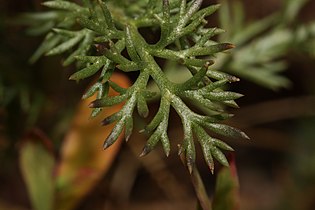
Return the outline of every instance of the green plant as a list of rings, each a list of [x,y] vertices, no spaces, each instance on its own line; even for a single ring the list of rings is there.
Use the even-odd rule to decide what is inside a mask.
[[[119,149],[121,154],[139,151],[137,144],[132,142],[127,147],[119,148],[122,134],[108,152],[102,152],[100,147],[94,140],[106,135],[113,127],[121,133],[134,122],[137,129],[144,124],[145,119],[140,119],[133,111],[139,107],[140,115],[150,118],[154,116],[147,114],[153,110],[152,101],[162,99],[160,108],[153,120],[155,127],[142,130],[149,135],[148,145],[143,150],[143,155],[150,151],[161,141],[168,155],[169,147],[167,132],[168,126],[171,122],[169,110],[180,103],[177,110],[183,119],[183,126],[190,129],[182,147],[180,156],[184,164],[189,166],[192,181],[199,203],[199,209],[239,209],[239,200],[237,175],[233,156],[229,158],[229,168],[223,167],[216,171],[216,188],[210,202],[198,171],[192,160],[194,156],[194,138],[202,143],[206,156],[212,172],[213,168],[212,156],[219,158],[226,165],[225,158],[220,151],[213,150],[213,134],[208,124],[224,126],[221,121],[231,116],[224,111],[226,105],[236,106],[235,102],[222,97],[220,102],[212,94],[227,94],[228,83],[237,81],[237,78],[223,73],[221,71],[249,80],[264,87],[276,90],[289,85],[289,80],[279,72],[286,69],[296,58],[295,53],[307,52],[314,57],[314,22],[302,23],[298,18],[299,11],[307,0],[284,0],[281,8],[265,18],[253,19],[247,17],[241,1],[220,1],[219,24],[226,32],[218,28],[213,28],[204,20],[216,7],[204,8],[208,1],[191,1],[187,1],[181,16],[180,7],[184,1],[178,0],[160,1],[150,1],[152,7],[147,7],[148,0],[64,1],[57,0],[44,3],[48,8],[46,12],[23,15],[20,21],[32,26],[26,30],[31,35],[46,35],[45,41],[32,57],[30,62],[34,62],[44,55],[66,54],[63,64],[75,66],[78,71],[70,78],[78,81],[89,77],[94,82],[84,98],[95,94],[99,99],[96,103],[103,101],[110,107],[101,113],[103,107],[92,107],[92,116],[101,117],[119,108],[113,104],[118,102],[123,109],[103,121],[103,124],[112,123],[100,132],[100,127],[95,125],[99,120],[88,121],[83,108],[92,98],[81,102],[79,112],[71,113],[76,104],[71,103],[71,109],[58,114],[57,107],[66,107],[60,97],[66,95],[51,85],[59,82],[47,75],[55,70],[48,59],[29,69],[21,56],[17,56],[23,62],[18,62],[16,52],[4,45],[0,49],[2,68],[0,72],[0,116],[9,120],[0,122],[0,151],[8,151],[8,144],[15,151],[16,141],[21,142],[21,135],[27,128],[40,127],[50,137],[59,155],[56,164],[51,165],[51,160],[55,160],[54,155],[41,145],[42,135],[27,135],[19,151],[22,173],[34,208],[73,209],[98,183],[107,194],[111,194],[111,190],[99,183],[101,177],[106,176],[106,182],[114,180],[106,175]],[[129,89],[119,87],[120,81],[113,72],[132,71],[129,75],[137,78]],[[190,16],[182,27],[183,33],[169,42],[165,41],[186,15]],[[219,50],[202,54],[186,55],[193,48],[203,49],[199,44],[203,38],[204,47],[214,48],[216,44]],[[222,52],[233,46],[229,44],[218,44],[227,41],[238,46],[230,53]],[[196,2],[201,7],[192,15],[187,13]],[[46,64],[42,73],[46,77],[40,77],[34,68],[39,69],[41,64]],[[255,136],[272,139],[263,129]],[[27,49],[24,40],[16,43],[18,49]],[[7,154],[1,152],[0,161],[9,163]],[[115,89],[119,95],[111,99],[107,92]],[[160,166],[165,161],[162,157],[152,168],[159,165],[165,173],[166,167]],[[150,167],[146,168],[160,182],[160,173],[155,173]],[[169,184],[162,182],[164,192],[172,191]],[[141,140],[146,135],[134,133],[132,138]],[[94,173],[88,173],[95,162],[104,167],[93,167]],[[3,177],[10,177],[7,169],[4,164]],[[231,127],[226,127],[240,136],[246,136]],[[4,131],[16,138],[4,139]],[[151,154],[149,158],[138,160],[145,163],[157,154]],[[308,105],[308,101],[298,98],[299,103]],[[150,32],[160,41],[152,42]],[[62,164],[67,170],[55,172]],[[34,158],[44,158],[38,165]],[[212,120],[204,125],[200,119]],[[271,114],[277,110],[277,105],[273,105]],[[119,173],[116,167],[111,167],[113,173]],[[74,91],[69,90],[72,98],[76,98]],[[55,90],[52,95],[45,86]],[[253,90],[246,89],[246,95],[252,93]],[[41,172],[44,168],[46,174],[43,179]],[[305,106],[294,106],[297,111]],[[87,120],[78,124],[78,118]],[[299,203],[305,204],[305,195]],[[306,78],[302,71],[299,79]],[[50,115],[56,115],[57,121],[52,119]],[[135,129],[129,129],[127,135],[132,133]],[[11,38],[14,31],[5,36]],[[12,161],[17,154],[11,153]],[[102,155],[109,155],[111,159],[107,159]],[[170,195],[170,202],[176,200]],[[43,82],[38,86],[39,77]],[[231,149],[224,143],[223,148]],[[245,9],[255,9],[254,5]],[[108,146],[113,142],[108,142],[104,145]],[[54,170],[54,177],[49,173]],[[47,183],[42,185],[40,179]],[[259,121],[254,114],[255,122]],[[155,76],[157,71],[161,77]],[[240,116],[247,117],[243,112]],[[242,119],[240,125],[244,128]],[[73,158],[68,158],[71,152]],[[286,141],[283,146],[290,144]],[[4,39],[4,43],[11,42]],[[52,97],[55,104],[51,104]],[[248,124],[253,125],[249,119]],[[168,176],[163,176],[172,181]]]
[[[244,6],[241,1],[237,1],[229,2],[225,0],[221,0],[221,8],[219,12],[219,17],[220,27],[224,28],[227,32],[219,35],[219,40],[228,40],[237,46],[233,53],[227,54],[220,54],[217,59],[214,68],[237,76],[269,89],[276,90],[283,88],[288,88],[291,84],[290,80],[280,72],[286,70],[289,64],[286,56],[293,52],[305,51],[312,55],[314,53],[310,49],[313,45],[314,34],[313,30],[314,26],[313,22],[306,24],[299,21],[298,16],[301,9],[309,0],[294,1],[294,0],[283,1],[282,6],[280,9],[260,19],[249,22],[250,18],[246,17]]]
[[[233,150],[230,146],[208,134],[207,130],[225,136],[248,138],[242,131],[219,122],[232,116],[223,111],[225,106],[238,107],[234,100],[243,95],[233,92],[225,91],[225,84],[238,81],[238,78],[219,71],[210,69],[216,54],[234,48],[231,43],[218,43],[210,39],[224,31],[218,28],[208,28],[206,18],[218,9],[220,5],[212,5],[201,9],[203,0],[196,0],[190,1],[182,0],[144,1],[94,1],[84,0],[82,5],[69,1],[57,0],[44,2],[43,5],[52,9],[51,11],[31,15],[24,17],[33,21],[34,26],[28,30],[33,34],[48,33],[43,42],[30,60],[34,62],[42,55],[54,55],[64,53],[69,54],[62,64],[68,65],[74,62],[79,70],[69,78],[78,81],[97,74],[98,79],[83,96],[84,99],[96,94],[98,99],[91,103],[92,117],[96,116],[103,108],[124,102],[123,108],[118,112],[104,119],[101,124],[105,125],[116,122],[115,127],[104,142],[104,149],[112,145],[124,129],[126,141],[130,137],[133,131],[133,112],[136,107],[139,115],[145,118],[149,112],[147,102],[156,95],[161,96],[159,109],[152,120],[143,130],[149,137],[141,155],[145,155],[155,148],[158,142],[162,143],[165,153],[168,157],[170,150],[170,144],[167,132],[170,109],[172,106],[181,118],[184,134],[183,142],[180,147],[179,152],[185,154],[188,167],[191,172],[195,161],[195,151],[194,134],[202,148],[205,159],[211,171],[214,171],[214,158],[227,167],[228,162],[221,150]],[[166,59],[167,62],[175,62],[178,67],[177,74],[182,74],[185,68],[190,71],[192,76],[184,82],[178,83],[171,82],[166,76],[162,65],[157,62],[156,58]],[[133,85],[126,89],[119,86],[110,80],[111,76],[115,71],[132,72],[137,71],[139,74]],[[139,28],[147,27],[151,31],[160,31],[159,41],[150,45],[139,32]],[[205,114],[199,114],[188,107],[187,103],[192,103],[207,110]],[[151,91],[147,84],[151,78],[159,89],[158,93]],[[109,88],[113,88],[120,95],[111,97],[107,96]]]

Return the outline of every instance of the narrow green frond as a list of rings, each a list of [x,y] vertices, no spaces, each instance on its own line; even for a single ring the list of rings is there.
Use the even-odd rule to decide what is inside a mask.
[[[186,55],[189,56],[197,56],[214,55],[216,53],[231,49],[235,47],[235,46],[229,43],[219,43],[221,44],[217,44],[207,47],[195,47],[188,49]]]
[[[127,95],[118,95],[120,96],[107,97],[101,98],[103,99],[98,99],[92,102],[89,106],[89,107],[93,108],[106,107],[115,105],[120,103],[124,101],[127,97]]]
[[[137,109],[140,116],[145,118],[147,117],[149,113],[149,109],[145,98],[143,95],[139,94],[137,100]]]
[[[105,22],[106,22],[107,26],[109,29],[114,30],[115,28],[115,27],[111,14],[108,9],[104,1],[103,3],[103,0],[98,0],[98,2],[102,10]]]
[[[83,69],[75,73],[70,76],[69,80],[74,80],[78,81],[79,80],[84,79],[93,75],[100,70],[100,68],[105,64],[103,63],[93,63],[95,64],[90,65]]]
[[[216,160],[218,160],[221,164],[225,166],[229,166],[229,164],[226,157],[221,150],[220,150],[216,147],[215,146],[211,146],[210,149],[211,153]]]
[[[78,11],[78,12],[85,9],[78,5],[78,4],[67,1],[57,0],[59,1],[47,1],[42,3],[42,5],[43,5],[50,8],[57,9],[73,11]]]
[[[216,133],[217,133],[221,135],[231,137],[238,138],[242,138],[249,139],[249,138],[245,133],[240,130],[227,125],[214,123],[208,123],[207,125],[207,129],[208,128]]]
[[[101,124],[104,126],[112,123],[116,121],[121,119],[122,117],[121,113],[119,112],[117,112],[107,117],[103,120]]]
[[[69,50],[81,41],[83,37],[82,35],[77,35],[79,36],[76,36],[72,38],[50,50],[45,54],[48,56],[49,56],[63,53],[67,51],[68,50]]]
[[[233,116],[225,112],[225,106],[237,107],[235,100],[243,95],[234,92],[226,91],[226,83],[239,81],[239,79],[226,73],[210,69],[216,60],[218,53],[234,48],[233,44],[210,40],[216,35],[223,33],[222,29],[214,27],[208,28],[207,17],[218,9],[220,5],[212,5],[202,8],[203,0],[155,0],[130,2],[126,1],[84,0],[80,5],[69,0],[44,1],[43,5],[50,9],[51,13],[39,15],[38,21],[31,24],[32,30],[38,33],[46,30],[50,30],[43,43],[31,58],[33,62],[43,55],[66,54],[63,64],[68,65],[75,63],[78,70],[68,78],[77,81],[93,76],[97,77],[81,98],[85,99],[96,95],[96,99],[88,106],[92,109],[91,118],[102,112],[103,108],[121,104],[120,110],[104,119],[100,124],[105,125],[116,123],[114,127],[104,142],[104,150],[113,144],[123,132],[126,141],[132,137],[135,107],[142,118],[149,117],[150,101],[160,98],[160,103],[157,112],[151,121],[143,129],[148,139],[140,156],[146,155],[156,147],[160,142],[167,157],[170,153],[171,145],[168,135],[168,128],[171,106],[180,117],[184,133],[183,139],[180,145],[179,152],[185,156],[188,169],[192,174],[196,159],[195,139],[200,143],[205,160],[211,171],[214,172],[214,158],[227,167],[228,163],[221,150],[234,150],[221,140],[214,139],[205,130],[224,136],[247,138],[246,134],[235,128],[222,124],[221,121]],[[128,87],[122,86],[111,77],[118,71],[129,72],[136,71],[132,85]],[[151,34],[143,34],[142,29],[159,33],[159,37],[154,37],[156,42],[149,43]],[[277,71],[284,67],[279,64],[263,66],[269,69],[269,73]],[[276,54],[281,50],[264,45],[266,51]],[[169,76],[171,71],[183,81],[175,82]],[[110,88],[119,94],[112,96],[109,92]],[[187,71],[187,77],[180,75]],[[257,46],[263,44],[263,39]],[[242,49],[248,53],[249,49]],[[282,42],[278,40],[279,46]],[[233,67],[239,68],[237,64]]]
[[[202,16],[206,17],[214,13],[215,12],[219,9],[221,5],[219,4],[214,4],[216,5],[212,5],[208,7],[202,9],[195,13],[191,18],[192,22],[193,21],[197,19]]]
[[[110,146],[117,140],[119,136],[122,132],[124,125],[125,122],[123,120],[119,120],[109,135],[105,140],[103,146],[104,149],[108,148]]]
[[[52,49],[61,41],[62,37],[58,35],[54,35],[53,33],[48,33],[45,38],[41,45],[38,48],[35,52],[30,59],[30,62],[33,63],[37,61],[41,56],[45,54]]]
[[[86,99],[90,97],[96,93],[100,88],[101,84],[100,83],[96,83],[90,87],[84,94],[82,97],[82,99]]]
[[[131,135],[132,135],[133,129],[133,120],[132,116],[128,117],[127,117],[125,121],[126,121],[125,124],[125,141],[128,141],[129,140]]]
[[[127,89],[125,88],[123,88],[114,82],[112,81],[110,81],[108,82],[111,88],[114,88],[112,89],[122,95],[126,93]]]

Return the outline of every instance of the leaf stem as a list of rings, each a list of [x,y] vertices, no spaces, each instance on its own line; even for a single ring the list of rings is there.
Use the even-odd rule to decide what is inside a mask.
[[[209,198],[206,191],[204,184],[202,180],[199,172],[196,166],[193,166],[192,171],[190,174],[190,176],[194,189],[195,190],[198,201],[199,204],[202,209],[203,210],[212,210],[212,206]],[[187,164],[186,159],[184,154],[181,154],[180,157],[181,160],[185,167]]]

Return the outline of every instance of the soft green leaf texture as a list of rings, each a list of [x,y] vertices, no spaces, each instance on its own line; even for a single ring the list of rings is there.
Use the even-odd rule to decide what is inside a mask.
[[[219,0],[222,6],[219,12],[220,26],[228,32],[219,35],[219,41],[230,41],[237,46],[232,54],[219,54],[216,62],[214,68],[219,69],[250,81],[269,89],[276,90],[289,87],[291,83],[285,76],[281,74],[287,67],[286,55],[290,53],[295,48],[299,48],[300,50],[309,52],[314,55],[314,37],[310,26],[304,26],[300,23],[294,24],[297,20],[297,16],[301,9],[309,0],[289,0],[283,1],[281,9],[267,16],[251,22],[246,22],[246,15],[242,1],[238,0],[231,1],[223,0]],[[302,31],[303,35],[298,38],[296,34]]]
[[[233,150],[221,140],[212,138],[206,131],[212,131],[223,136],[248,138],[244,133],[220,122],[230,116],[223,110],[226,105],[237,107],[235,100],[243,95],[228,91],[224,91],[226,83],[239,81],[239,79],[212,67],[216,57],[219,53],[232,49],[235,45],[225,42],[219,43],[210,39],[214,36],[223,33],[222,29],[207,26],[207,20],[212,13],[219,9],[219,5],[211,5],[202,9],[203,0],[175,0],[101,1],[75,1],[56,0],[42,3],[53,11],[47,11],[47,16],[41,14],[45,20],[54,22],[49,33],[41,46],[31,60],[35,62],[42,54],[51,55],[62,53],[68,55],[64,62],[64,66],[76,62],[78,71],[71,75],[70,79],[78,81],[90,77],[98,77],[95,83],[82,97],[87,98],[97,93],[97,99],[90,104],[94,118],[103,108],[124,102],[123,109],[103,120],[102,124],[117,123],[104,142],[105,149],[114,143],[120,134],[124,132],[127,141],[133,132],[133,114],[136,109],[140,116],[145,118],[149,115],[150,107],[147,102],[153,97],[160,95],[160,105],[156,114],[143,130],[148,136],[148,140],[141,154],[146,155],[161,143],[166,155],[170,154],[170,140],[168,136],[169,115],[171,108],[175,109],[182,122],[184,133],[184,138],[180,148],[180,153],[184,153],[187,160],[188,167],[192,168],[196,158],[194,133],[198,134],[198,140],[202,147],[206,161],[213,172],[213,157],[224,165],[229,165],[221,150]],[[136,71],[138,76],[130,87],[126,89],[119,86],[111,81],[111,75],[116,71],[131,72]],[[167,73],[170,61],[174,64],[177,74],[181,75],[184,71],[189,72],[189,78],[182,82],[176,83],[170,80]],[[148,43],[146,35],[142,35],[138,30],[143,27],[153,31],[160,27],[160,39],[155,43]],[[196,113],[188,105],[192,102],[210,111],[208,115]],[[109,86],[119,94],[115,96],[108,96]],[[157,88],[153,91],[148,87],[149,82],[155,84]],[[166,59],[166,65],[156,61],[160,59]],[[203,135],[199,137],[199,129]],[[36,25],[41,26],[42,21]]]
[[[34,210],[53,210],[54,196],[54,183],[53,176],[54,162],[54,158],[52,154],[45,148],[43,137],[35,133],[35,135],[32,133],[24,139],[20,151],[20,165],[22,172],[22,174],[28,189],[31,202],[33,206]]]
[[[240,199],[239,184],[236,166],[235,159],[234,155],[230,155],[230,168],[224,167],[220,169],[218,173],[216,182],[214,198],[213,203],[213,210],[240,210]]]

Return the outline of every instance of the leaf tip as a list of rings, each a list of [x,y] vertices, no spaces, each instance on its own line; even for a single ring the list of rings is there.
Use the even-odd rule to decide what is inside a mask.
[[[226,50],[235,48],[236,46],[235,45],[230,43],[226,43],[225,46],[225,48]]]
[[[141,129],[140,131],[139,129],[139,133],[144,133],[145,131],[145,129]]]
[[[183,151],[184,153],[184,148],[179,144],[177,145],[178,149],[178,154],[179,156],[182,155]]]
[[[108,140],[110,139],[108,139],[106,140],[105,141],[103,145],[103,150],[105,150],[110,146],[113,144]]]
[[[88,106],[90,108],[95,108],[95,101],[91,102]]]
[[[108,117],[106,118],[105,119],[101,121],[101,125],[104,126],[105,126],[111,123],[111,121]]]
[[[129,134],[125,136],[125,141],[128,142],[131,136],[131,134]]]
[[[194,161],[191,157],[188,157],[186,158],[188,170],[190,174],[192,174],[195,162]]]
[[[101,103],[100,99],[97,99],[93,101],[87,106],[90,108],[100,108],[102,106]]]
[[[212,60],[208,60],[205,65],[205,68],[208,69],[209,67],[210,66],[214,64],[215,62]]]
[[[250,140],[250,138],[246,133],[242,131],[243,132],[240,132],[241,137],[242,137],[246,139]]]
[[[152,151],[152,149],[151,149],[147,146],[146,145],[143,149],[142,153],[138,156],[141,157],[142,157],[146,155]]]
[[[73,74],[67,79],[70,80],[77,80],[75,76],[75,74]]]
[[[165,153],[166,157],[169,157],[170,153],[170,150],[165,150]]]
[[[229,82],[239,82],[240,80],[240,78],[233,76],[231,76],[228,78]]]
[[[209,167],[210,169],[211,174],[213,175],[214,173],[214,167]]]

